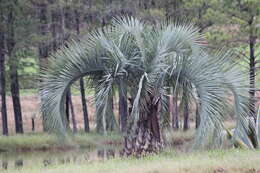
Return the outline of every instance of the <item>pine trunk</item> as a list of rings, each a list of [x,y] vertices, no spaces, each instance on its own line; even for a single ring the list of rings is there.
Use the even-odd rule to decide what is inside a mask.
[[[5,49],[4,42],[5,38],[3,28],[4,27],[0,26],[0,85],[1,103],[0,107],[1,106],[2,124],[2,130],[3,135],[8,135],[8,126],[7,115],[6,98],[6,89],[5,82],[6,84],[5,73],[5,52],[4,54]],[[0,14],[1,15],[0,18],[2,21],[2,14]],[[2,23],[1,24],[2,26]]]
[[[118,130],[118,126],[117,123],[113,110],[113,98],[112,94],[110,94],[108,100],[109,100],[107,104],[107,108],[106,110],[105,117],[102,117],[102,110],[98,110],[96,107],[96,129],[98,133],[102,134],[106,134],[108,130],[109,131],[114,131]],[[95,92],[97,92],[96,90]]]
[[[70,98],[71,100],[70,96],[71,98],[70,88],[66,95],[65,107],[66,119],[67,120],[66,123],[67,121],[66,127],[69,128],[70,128],[69,123],[70,125]]]
[[[172,115],[172,126],[173,130],[179,129],[179,119],[178,100],[177,95],[176,97],[172,97],[173,108]]]
[[[72,99],[70,96],[69,103],[71,113],[72,125],[73,129],[73,133],[76,133],[77,131],[77,126],[75,114],[74,108],[72,100]]]
[[[114,131],[118,130],[118,125],[115,117],[114,110],[114,103],[113,96],[111,93],[109,97],[108,106],[109,108],[107,109],[106,116],[106,130],[109,131]]]
[[[16,133],[23,133],[23,124],[21,108],[20,100],[19,87],[18,74],[17,69],[17,65],[15,61],[16,58],[14,58],[10,59],[11,62],[9,67],[10,69],[11,88],[11,93],[13,102],[13,106],[15,119],[15,125]]]
[[[13,8],[14,4],[12,3],[11,3],[8,9],[7,26],[8,31],[7,34],[7,45],[9,60],[10,77],[11,85],[11,92],[13,104],[14,114],[15,121],[15,125],[16,133],[23,133],[23,129],[22,116],[20,101],[19,89],[19,85],[17,67],[17,58],[14,51],[15,43],[14,36],[15,38],[14,31],[15,26],[14,24],[15,20],[14,7]]]
[[[187,102],[185,102],[184,105],[184,117],[183,130],[185,131],[189,129],[189,107]]]
[[[96,125],[96,129],[97,133],[102,134],[104,133],[103,123],[102,119],[104,118],[100,116],[102,115],[101,110],[99,110],[98,111],[97,106],[95,106],[95,115],[96,121],[95,119],[96,123],[95,121]],[[97,94],[97,91],[95,88],[95,98]]]
[[[48,32],[48,25],[47,8],[47,3],[43,1],[42,3],[37,4],[37,9],[38,9],[37,13],[39,21],[39,33],[43,41],[40,42],[38,46],[39,64],[40,68],[42,68],[46,66],[46,63],[49,52],[49,47],[46,39]]]
[[[84,79],[82,78],[80,78],[80,88],[81,98],[83,114],[84,122],[84,128],[85,132],[89,132],[90,131],[89,124],[88,112],[87,108],[85,92]],[[75,10],[74,13],[75,13],[76,29],[77,35],[79,39],[80,31],[80,14],[78,10]]]
[[[38,31],[39,29],[39,34],[42,40],[38,45],[39,66],[41,68],[39,69],[43,69],[46,66],[47,62],[47,58],[49,53],[49,49],[48,44],[46,39],[48,31],[48,27],[47,10],[47,6],[46,2],[43,1],[42,3],[38,3],[36,9],[37,7],[37,14],[39,21],[39,26]],[[47,131],[47,129],[45,125],[45,121],[44,118],[42,119],[43,131]]]
[[[200,116],[199,111],[199,107],[197,104],[196,111],[196,115],[195,126],[196,130],[199,126],[200,124]]]
[[[86,102],[87,102],[85,95],[84,81],[82,77],[80,80],[80,85],[81,99],[83,111],[84,124],[84,128],[85,132],[89,132],[90,131],[89,124],[89,120],[87,106]]]
[[[124,132],[126,131],[127,117],[128,112],[127,111],[128,107],[127,109],[127,95],[126,91],[124,94],[123,92],[120,88],[119,91],[119,108],[120,124],[120,129],[123,133]]]
[[[59,31],[60,25],[59,27],[60,22],[59,24],[60,20],[60,10],[56,9],[53,9],[51,13],[52,25],[51,25],[52,41],[52,48],[54,52],[57,51],[57,50],[59,46]]]

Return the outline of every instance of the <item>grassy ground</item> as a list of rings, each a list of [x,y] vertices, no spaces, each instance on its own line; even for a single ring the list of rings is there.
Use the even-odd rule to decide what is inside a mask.
[[[202,152],[182,153],[177,152],[173,151],[164,152],[158,155],[151,156],[139,159],[133,158],[119,158],[108,160],[104,162],[95,162],[90,164],[86,163],[57,164],[47,167],[41,165],[33,164],[27,167],[23,167],[19,170],[15,169],[10,169],[5,172],[10,173],[40,173],[38,172],[47,173],[82,173],[86,172],[91,173],[137,173],[212,173],[222,173],[226,172],[231,173],[258,173],[260,170],[260,156],[260,151],[244,150],[236,150],[223,150]]]
[[[0,136],[0,152],[15,152],[38,151],[42,151],[60,149],[67,149],[91,147],[96,148],[112,145],[115,146],[123,145],[122,144],[123,139],[122,134],[116,133],[110,133],[105,136],[93,132],[89,133],[79,132],[77,134],[69,136],[69,138],[65,140],[61,138],[58,138],[58,136],[45,133],[27,133],[22,135]],[[180,147],[184,148],[184,145],[190,142],[193,138],[195,131],[193,129],[185,132],[181,131],[166,131],[164,136],[165,140],[168,144],[172,144],[176,147]]]
[[[9,152],[18,152],[43,150],[66,149],[71,149],[77,147],[82,147],[80,148],[89,147],[95,147],[102,146],[108,144],[120,144],[122,139],[120,135],[115,133],[111,134],[106,135],[108,136],[99,135],[95,133],[89,133],[87,134],[83,133],[79,133],[70,138],[66,140],[60,139],[59,140],[57,136],[48,134],[40,133],[33,133],[29,134],[21,135],[7,136],[9,137],[0,136],[0,151]]]
[[[0,154],[0,161],[9,161],[9,165],[7,171],[0,168],[0,172],[13,173],[72,173],[85,173],[83,172],[93,173],[166,173],[222,173],[226,172],[231,173],[260,173],[260,150],[234,150],[236,149],[194,152],[186,150],[194,134],[194,131],[183,132],[179,131],[169,135],[167,138],[173,142],[173,147],[159,154],[137,159],[135,158],[120,158],[118,154],[114,159],[99,161],[91,157],[97,157],[97,150],[94,148],[112,145],[117,149],[121,147],[122,137],[118,134],[111,134],[105,137],[94,133],[87,134],[83,133],[79,133],[74,137],[67,141],[58,140],[56,136],[41,133],[20,135],[5,137],[0,137],[0,151],[10,151]],[[43,158],[50,159],[51,154],[61,158],[68,158],[77,158],[77,161],[64,162],[56,161],[46,167],[43,163]],[[23,166],[18,168],[12,165],[18,160],[23,158]],[[91,159],[87,160],[83,159],[87,156]],[[79,151],[75,147],[82,147]],[[22,153],[17,156],[17,152]],[[93,147],[93,149],[89,148],[86,147]]]

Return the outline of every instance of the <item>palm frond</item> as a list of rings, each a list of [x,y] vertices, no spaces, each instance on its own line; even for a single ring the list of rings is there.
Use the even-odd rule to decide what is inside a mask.
[[[63,47],[49,59],[49,69],[43,69],[41,73],[41,85],[40,89],[41,103],[41,111],[43,115],[44,120],[46,121],[47,129],[56,129],[64,134],[66,130],[65,126],[66,122],[64,108],[64,102],[66,93],[70,85],[79,78],[88,74],[98,73],[105,69],[104,68],[101,62],[98,58],[91,56],[87,50],[87,48],[80,43],[71,40],[69,47]]]
[[[184,93],[181,98],[189,102],[196,98],[200,104],[200,112],[201,122],[196,135],[195,146],[206,147],[212,144],[219,145],[223,136],[223,120],[226,115],[226,110],[230,93],[232,93],[234,100],[234,107],[238,122],[236,129],[238,133],[243,132],[248,133],[248,126],[249,122],[247,120],[249,103],[248,98],[248,87],[245,83],[245,75],[233,64],[229,62],[230,53],[225,53],[209,54],[205,52],[205,42],[203,37],[193,25],[189,24],[168,24],[160,27],[150,26],[133,17],[128,16],[115,18],[112,22],[112,26],[108,26],[90,33],[79,42],[72,41],[54,54],[49,62],[49,68],[42,71],[40,93],[42,101],[41,110],[49,128],[54,129],[65,134],[66,128],[65,126],[66,122],[64,108],[64,102],[66,93],[71,84],[79,78],[88,75],[89,81],[88,86],[96,88],[96,105],[98,114],[97,117],[102,119],[104,128],[107,126],[105,121],[110,110],[109,99],[113,87],[118,85],[123,90],[122,86],[129,88],[131,96],[133,100],[133,106],[128,121],[128,130],[133,132],[137,127],[137,123],[144,112],[148,112],[149,104],[154,104],[160,102],[164,105],[166,88],[174,87],[174,95]],[[194,95],[199,95],[199,97],[194,97]]]

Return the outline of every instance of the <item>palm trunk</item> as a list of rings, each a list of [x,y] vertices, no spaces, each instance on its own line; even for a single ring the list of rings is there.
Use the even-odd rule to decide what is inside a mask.
[[[11,3],[8,9],[9,10],[7,20],[7,26],[8,30],[7,35],[7,45],[9,60],[10,77],[11,83],[11,92],[13,104],[14,113],[15,121],[15,125],[16,133],[23,133],[22,115],[20,102],[19,89],[19,85],[17,67],[17,59],[14,51],[13,51],[15,46],[14,33],[14,29],[15,25],[14,24],[15,20],[13,3]]]
[[[4,27],[0,26],[0,86],[1,102],[1,106],[2,124],[2,130],[3,135],[8,135],[8,125],[7,116],[6,99],[6,90],[5,81],[6,83],[5,76],[5,56],[4,49],[5,51],[4,40],[5,40],[3,28]],[[1,13],[0,19],[2,20],[2,15]]]
[[[129,130],[128,129],[127,134],[124,138],[124,148],[123,152],[126,156],[133,155],[139,156],[160,151],[163,145],[162,138],[161,138],[159,122],[158,115],[158,110],[159,102],[157,102],[157,103],[149,105],[149,112],[147,113],[141,113],[140,117],[137,123],[137,128],[133,130]]]

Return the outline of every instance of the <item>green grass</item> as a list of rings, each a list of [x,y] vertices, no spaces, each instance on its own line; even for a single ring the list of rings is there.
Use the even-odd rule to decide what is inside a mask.
[[[93,133],[86,134],[81,132],[68,140],[64,141],[59,140],[56,136],[42,133],[10,136],[6,137],[0,136],[0,149],[8,150],[13,152],[5,152],[0,154],[0,161],[5,160],[9,161],[9,165],[8,170],[0,170],[0,172],[13,173],[61,173],[82,173],[86,172],[91,173],[148,173],[211,173],[225,170],[225,172],[232,173],[246,172],[250,173],[255,170],[260,170],[260,150],[241,150],[235,149],[207,151],[191,151],[183,150],[177,146],[166,149],[162,153],[141,158],[116,158],[104,161],[99,161],[95,159],[97,155],[97,148],[112,145],[117,152],[121,148],[122,136],[118,134],[109,134],[107,137]],[[168,134],[169,140],[183,140],[192,138],[195,132],[191,130],[186,132],[174,132],[174,134]],[[78,158],[76,162],[72,161],[69,163],[64,164],[56,161],[47,167],[43,166],[43,160],[53,158],[53,156],[58,159],[67,158]],[[16,168],[12,166],[17,159],[24,159],[24,166],[20,168]],[[66,146],[81,147],[81,149],[68,150],[63,148],[56,150],[51,150],[56,147],[63,147]],[[25,148],[31,149],[32,151],[36,150],[36,152],[16,152]],[[88,161],[84,160],[85,156],[90,158]],[[88,147],[94,147],[93,149]],[[44,148],[47,150],[42,150]]]
[[[121,139],[122,139],[120,135],[115,133],[109,134],[106,136],[101,135],[94,133],[89,133],[87,134],[82,132],[70,137],[68,137],[70,138],[65,140],[63,139],[59,139],[56,135],[52,135],[44,133],[36,133],[21,135],[17,135],[5,137],[6,136],[0,136],[0,151],[17,152],[17,151],[38,150],[46,150],[55,148],[78,147],[97,147],[101,145],[110,144],[108,143],[115,144],[120,143]]]
[[[173,151],[164,152],[158,155],[151,156],[139,159],[133,158],[128,158],[122,159],[118,158],[110,160],[103,162],[83,163],[57,164],[47,167],[41,165],[33,164],[30,166],[24,167],[18,170],[16,169],[10,169],[6,172],[15,173],[17,172],[22,173],[40,173],[38,172],[47,173],[82,173],[86,172],[91,173],[133,173],[185,173],[206,173],[213,172],[217,170],[221,171],[225,170],[225,172],[234,173],[244,172],[252,170],[260,170],[260,151],[246,150],[237,150],[234,149],[230,150],[224,150],[208,151],[200,152],[184,153],[180,153]]]
[[[110,133],[105,136],[93,132],[85,133],[81,131],[74,135],[69,135],[69,138],[65,140],[66,139],[59,138],[58,136],[45,133],[27,133],[22,135],[0,136],[0,151],[5,151],[12,152],[32,150],[45,150],[62,147],[82,147],[80,148],[89,147],[100,147],[112,145],[121,145],[123,138],[121,134],[117,133]],[[194,130],[189,130],[185,132],[181,131],[165,131],[165,140],[170,143],[176,141],[180,140],[189,141],[193,138],[194,134]]]

